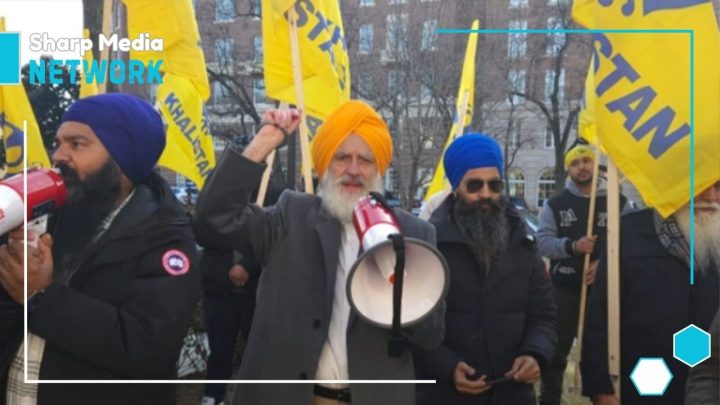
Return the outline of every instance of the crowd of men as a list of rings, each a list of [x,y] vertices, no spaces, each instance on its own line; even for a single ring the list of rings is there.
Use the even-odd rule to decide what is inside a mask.
[[[536,405],[534,383],[541,382],[540,404],[561,404],[567,358],[576,334],[581,284],[591,285],[582,353],[582,390],[596,404],[620,404],[609,375],[607,331],[606,196],[599,192],[593,217],[588,215],[596,154],[585,145],[569,150],[564,161],[570,177],[567,188],[544,204],[537,238],[530,234],[519,212],[504,196],[502,151],[493,137],[476,133],[459,136],[444,153],[444,169],[451,188],[425,215],[427,222],[400,209],[392,210],[403,235],[437,246],[449,268],[449,287],[443,300],[418,322],[402,329],[403,349],[391,356],[387,348],[393,332],[358,315],[348,301],[347,276],[364,246],[352,224],[356,201],[372,192],[382,192],[382,179],[394,156],[391,133],[380,115],[363,101],[351,100],[338,107],[319,128],[312,144],[312,164],[319,181],[316,195],[286,190],[267,208],[252,203],[270,152],[284,144],[301,122],[301,112],[290,109],[269,110],[252,141],[244,149],[227,148],[200,194],[192,221],[165,181],[153,170],[165,145],[162,119],[149,104],[130,95],[108,94],[77,100],[63,117],[52,158],[68,189],[68,201],[43,235],[29,234],[26,246],[21,228],[10,232],[0,251],[0,404],[176,404],[175,384],[90,384],[86,380],[166,380],[176,378],[175,362],[204,285],[204,316],[212,350],[207,378],[221,380],[231,378],[237,333],[241,332],[246,342],[238,375],[239,380],[317,380],[309,383],[237,384],[232,404],[368,405],[441,404]],[[621,398],[627,404],[718,404],[717,323],[720,259],[720,179],[697,193],[694,203],[695,252],[690,250],[690,205],[665,218],[650,208],[626,213],[622,218],[620,239],[621,315]],[[692,369],[673,359],[673,334],[691,323],[709,331],[714,318],[713,358]],[[674,376],[664,396],[639,396],[628,377],[639,357],[663,357]],[[225,385],[207,384],[203,404],[225,404]],[[436,384],[376,383],[372,380],[417,380],[436,380]],[[27,380],[85,380],[74,384],[26,384]],[[694,285],[687,281],[692,254],[698,267]],[[23,340],[23,310],[27,310],[28,339]],[[196,257],[195,242],[204,248],[201,264]]]

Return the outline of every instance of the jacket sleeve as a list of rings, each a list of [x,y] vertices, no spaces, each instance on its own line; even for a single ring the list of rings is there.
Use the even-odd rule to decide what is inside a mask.
[[[582,392],[585,396],[592,397],[603,394],[613,394],[614,390],[609,375],[608,365],[607,314],[607,263],[604,257],[600,261],[597,275],[589,299],[585,326],[581,360]]]
[[[182,342],[200,296],[200,273],[195,266],[194,244],[188,241],[166,243],[147,252],[136,260],[125,266],[130,274],[126,282],[129,291],[127,301],[114,305],[78,291],[72,287],[56,283],[51,284],[40,298],[28,321],[30,331],[46,340],[47,344],[131,379],[152,379],[172,377]],[[182,260],[187,260],[188,271],[179,275],[171,275],[167,268],[169,264],[166,254],[172,251],[175,265],[182,265]]]
[[[16,335],[22,331],[23,325],[23,306],[13,300],[1,285],[0,288],[0,354],[11,339]],[[0,375],[2,372],[0,369]]]
[[[283,194],[277,204],[271,207],[264,209],[250,203],[250,198],[254,189],[260,182],[265,165],[253,162],[243,157],[233,149],[228,148],[223,154],[214,172],[205,185],[198,199],[196,210],[196,216],[193,226],[197,240],[200,245],[222,250],[236,250],[241,253],[250,255],[260,265],[266,263],[273,250],[284,236],[285,222],[283,212],[288,203],[287,194]]]
[[[525,334],[520,353],[533,355],[541,365],[549,363],[552,358],[557,342],[557,311],[552,286],[546,272],[542,259],[536,254],[529,286],[525,323]]]
[[[546,200],[539,214],[539,225],[537,235],[537,242],[538,250],[542,256],[546,257],[552,260],[557,260],[567,258],[571,256],[567,249],[568,238],[558,236],[558,231],[555,217],[551,207]]]
[[[694,367],[690,371],[685,390],[686,395],[685,400],[685,405],[715,405],[720,403],[720,370],[718,366],[720,359],[719,355],[720,337],[720,310],[716,315],[714,320],[710,329],[711,337],[711,358]]]

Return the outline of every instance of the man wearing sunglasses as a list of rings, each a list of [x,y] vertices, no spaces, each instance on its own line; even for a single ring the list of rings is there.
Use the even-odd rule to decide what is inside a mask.
[[[551,260],[550,270],[558,314],[558,344],[552,360],[543,374],[540,405],[559,405],[561,401],[564,375],[567,364],[567,357],[576,334],[582,282],[591,285],[594,280],[601,252],[605,243],[607,211],[606,196],[604,188],[597,191],[592,237],[586,236],[588,222],[595,153],[588,145],[576,145],[565,154],[564,165],[569,177],[566,188],[562,192],[546,201],[541,211],[538,233],[538,250],[545,257]],[[591,254],[591,261],[587,272],[583,278],[584,258],[586,254]],[[621,206],[625,204],[626,198],[621,196]]]
[[[540,366],[550,360],[556,341],[555,307],[551,285],[540,257],[522,219],[514,207],[503,198],[503,160],[500,148],[494,139],[481,134],[467,134],[453,141],[444,155],[444,168],[453,191],[431,216],[429,221],[436,227],[438,248],[449,262],[451,281],[447,297],[446,332],[442,345],[437,349],[424,352],[417,363],[422,377],[436,379],[438,383],[419,386],[419,404],[487,404],[502,403],[522,405],[535,405],[532,384],[540,379]]]

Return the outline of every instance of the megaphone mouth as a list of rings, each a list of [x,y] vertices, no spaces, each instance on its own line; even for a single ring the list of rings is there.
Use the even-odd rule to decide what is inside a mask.
[[[360,255],[349,272],[346,287],[346,293],[351,306],[361,319],[373,325],[388,329],[392,327],[395,254],[391,239],[377,244]],[[422,321],[430,315],[445,298],[449,285],[449,272],[447,263],[440,252],[432,245],[422,240],[404,237],[406,253],[400,323],[402,327],[412,326]]]

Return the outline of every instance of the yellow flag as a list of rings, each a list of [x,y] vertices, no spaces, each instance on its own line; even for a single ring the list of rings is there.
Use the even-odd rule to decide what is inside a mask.
[[[158,163],[192,180],[200,190],[211,169],[215,167],[215,155],[212,137],[206,121],[204,103],[209,98],[210,92],[204,57],[200,44],[200,39],[191,0],[158,1],[154,0],[124,0],[128,10],[128,30],[131,37],[135,38],[144,33],[149,33],[151,39],[163,38],[163,51],[143,52],[131,52],[131,58],[146,61],[163,61],[160,70],[164,72],[163,82],[157,89],[157,103],[166,123],[166,147]]]
[[[95,76],[92,76],[92,79],[90,83],[87,83],[85,77],[82,77],[80,84],[80,98],[84,98],[98,94],[98,88],[97,84],[95,80]],[[91,67],[93,59],[93,54],[91,50],[86,51],[83,57],[84,61]],[[86,28],[84,31],[84,38],[90,38],[90,31]]]
[[[581,137],[589,143],[597,146],[597,131],[595,121],[595,104],[596,100],[595,93],[595,85],[593,71],[593,61],[591,60],[588,70],[585,83],[583,104],[578,119],[579,123],[578,127],[578,131]]]
[[[263,39],[264,73],[267,97],[297,105],[290,40],[290,25],[284,12],[294,5],[297,16],[298,35],[302,76],[302,83],[306,113],[322,120],[350,96],[350,79],[349,60],[345,43],[345,36],[338,0],[307,0],[299,2],[284,0],[263,0],[262,5],[263,15],[262,19]]]
[[[209,172],[215,165],[215,158],[212,137],[209,131],[204,111],[204,101],[195,89],[191,81],[187,79],[167,72],[163,79],[163,85],[158,89],[157,100],[165,120],[167,141],[166,147],[158,163],[175,171],[188,178],[201,188]]]
[[[163,39],[163,51],[143,52],[131,51],[131,58],[145,62],[163,60],[160,71],[174,74],[190,80],[197,89],[203,100],[208,100],[210,92],[203,51],[200,46],[200,37],[193,7],[191,0],[173,0],[169,1],[149,0],[123,0],[127,7],[128,19],[128,30],[130,38],[136,38],[146,32],[151,39]]]
[[[478,33],[470,33],[467,45],[456,105],[454,121],[436,168],[431,182],[425,195],[424,200],[428,200],[431,196],[449,187],[444,171],[443,160],[444,153],[455,138],[463,133],[470,124],[472,120],[475,80],[475,64]],[[459,128],[463,98],[467,101],[463,128]],[[477,19],[472,22],[471,30],[476,30],[480,27]]]
[[[573,19],[590,29],[679,30],[693,30],[692,40],[690,33],[647,32],[643,33],[606,33],[593,35],[595,114],[597,138],[612,160],[636,187],[647,204],[666,218],[690,200],[690,131],[694,124],[695,164],[693,170],[696,195],[720,178],[720,112],[720,42],[716,17],[710,0],[646,0],[642,2],[608,2],[604,5],[593,0],[574,0]],[[691,87],[694,93],[694,118],[691,114]]]
[[[24,133],[23,122],[27,120],[27,167],[37,166],[47,168],[51,167],[49,159],[43,143],[39,127],[22,83],[17,85],[0,85],[0,129],[6,152],[6,174],[13,174],[23,172],[24,148]],[[5,18],[0,16],[0,33],[5,31]]]

